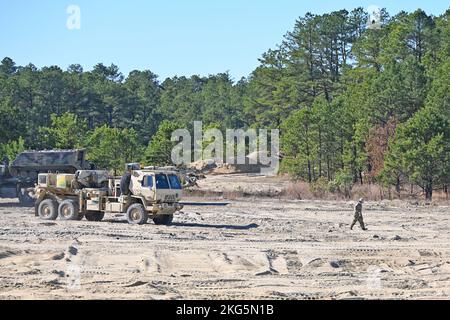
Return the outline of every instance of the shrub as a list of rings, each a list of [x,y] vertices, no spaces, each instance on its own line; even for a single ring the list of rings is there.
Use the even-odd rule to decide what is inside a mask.
[[[301,182],[291,182],[287,187],[282,190],[281,195],[283,197],[285,197],[289,199],[301,200],[302,199],[311,199],[312,197],[308,183],[299,181]]]
[[[316,180],[317,181],[311,183],[309,188],[314,197],[322,198],[328,193],[330,189],[328,181],[325,177],[320,177],[320,178]]]
[[[352,185],[353,185],[353,178],[350,172],[346,170],[341,170],[336,173],[334,180],[331,181],[329,185],[330,187],[330,191],[333,192],[337,192],[343,195],[347,198],[350,198]]]

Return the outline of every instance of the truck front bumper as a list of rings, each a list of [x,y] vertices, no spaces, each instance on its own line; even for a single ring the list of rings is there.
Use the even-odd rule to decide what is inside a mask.
[[[182,204],[178,203],[160,203],[162,204],[157,204],[153,205],[151,211],[153,211],[154,214],[163,215],[169,215],[174,213],[177,211],[182,210],[183,206]]]

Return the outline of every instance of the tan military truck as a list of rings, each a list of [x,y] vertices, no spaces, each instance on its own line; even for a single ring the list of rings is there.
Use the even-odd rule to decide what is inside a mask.
[[[145,224],[149,218],[153,219],[154,223],[160,225],[167,225],[171,224],[175,212],[180,210],[184,207],[179,203],[182,195],[182,187],[176,172],[157,168],[147,169],[141,169],[131,166],[127,166],[127,171],[123,177],[110,177],[107,171],[89,170],[80,170],[73,174],[59,174],[47,173],[39,174],[35,190],[37,197],[35,208],[35,215],[45,220],[54,220],[58,217],[62,220],[80,220],[84,217],[90,221],[101,221],[106,213],[125,213],[127,220],[130,224]]]

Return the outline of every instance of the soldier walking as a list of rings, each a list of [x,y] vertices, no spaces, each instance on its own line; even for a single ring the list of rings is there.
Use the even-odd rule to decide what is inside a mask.
[[[362,205],[364,201],[364,200],[362,197],[355,206],[354,211],[354,219],[351,225],[350,229],[352,230],[357,221],[360,225],[362,230],[367,230],[367,229],[364,224],[362,213]]]

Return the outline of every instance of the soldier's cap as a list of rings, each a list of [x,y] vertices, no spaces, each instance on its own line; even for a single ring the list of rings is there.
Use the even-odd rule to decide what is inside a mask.
[[[361,197],[358,202],[363,203],[364,201],[363,197],[362,199]]]

